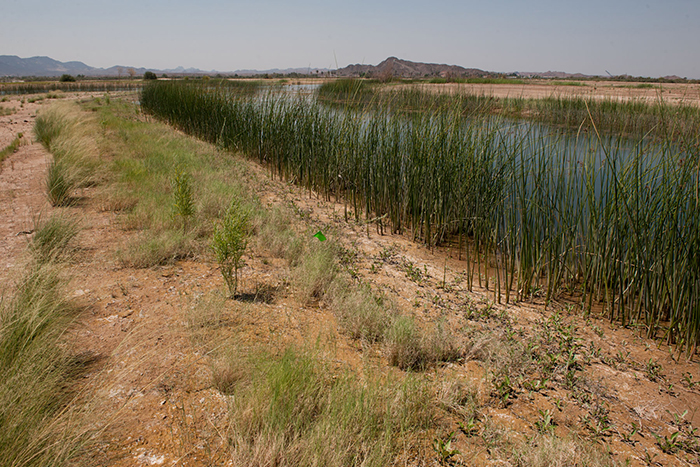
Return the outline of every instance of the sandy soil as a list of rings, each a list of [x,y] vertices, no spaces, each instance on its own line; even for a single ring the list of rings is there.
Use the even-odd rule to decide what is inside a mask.
[[[69,266],[71,295],[87,309],[74,335],[75,351],[92,353],[96,362],[85,377],[86,393],[94,394],[83,402],[91,407],[90,427],[94,430],[93,442],[78,460],[79,464],[124,466],[143,465],[227,465],[227,407],[225,398],[212,387],[209,352],[230,338],[249,346],[259,343],[281,347],[290,343],[303,343],[324,335],[336,342],[339,363],[352,367],[362,361],[363,346],[340,335],[333,315],[323,307],[303,305],[284,284],[289,271],[285,263],[272,257],[262,245],[252,248],[241,282],[245,292],[262,283],[278,290],[271,303],[248,303],[230,300],[217,320],[216,330],[204,333],[192,313],[199,301],[223,285],[217,266],[206,258],[181,262],[174,266],[145,269],[125,268],[118,259],[118,250],[139,233],[123,229],[118,213],[104,210],[99,186],[82,191],[84,202],[69,210],[82,219],[78,253]],[[293,205],[306,221],[336,235],[350,251],[357,251],[351,267],[358,276],[387,293],[400,307],[426,323],[442,316],[450,324],[488,327],[498,325],[493,321],[465,320],[464,307],[470,303],[508,317],[526,333],[557,310],[565,310],[565,302],[545,310],[541,298],[522,304],[494,305],[493,292],[478,287],[470,293],[460,275],[465,266],[450,249],[428,250],[399,235],[378,235],[374,227],[344,220],[343,205],[327,201],[282,182],[269,180],[263,168],[251,166],[251,176],[260,182],[259,195],[266,204]],[[645,465],[645,451],[653,455],[656,465],[688,465],[699,460],[690,456],[662,453],[651,431],[667,435],[679,429],[673,415],[689,411],[680,423],[700,426],[700,391],[684,383],[684,373],[700,381],[699,361],[676,357],[668,347],[640,337],[635,331],[597,320],[587,323],[580,317],[561,312],[565,322],[575,325],[585,346],[600,346],[600,355],[583,369],[591,397],[606,411],[614,428],[597,440],[622,462],[629,457],[631,465]],[[47,101],[21,106],[15,99],[1,105],[18,108],[14,114],[0,118],[0,146],[9,143],[19,131],[27,135],[25,145],[3,163],[0,178],[0,236],[0,281],[9,285],[31,234],[16,234],[33,229],[33,217],[50,211],[43,194],[43,180],[48,154],[29,137],[34,116]],[[560,385],[550,381],[542,391],[521,392],[507,408],[486,403],[484,418],[531,436],[540,410],[553,410],[557,434],[586,433],[581,421],[587,414]],[[430,377],[438,381],[448,378],[479,381],[484,372],[478,361],[468,360],[436,369]],[[477,437],[458,436],[455,443],[467,465],[492,465],[486,445]],[[405,262],[416,264],[426,273],[420,283],[406,279]],[[644,370],[651,358],[662,365],[662,376],[652,382]],[[642,429],[627,442],[619,433],[630,431],[633,423]]]
[[[8,116],[0,112],[0,149],[10,144],[18,135],[22,134],[20,150],[3,162],[0,174],[0,246],[0,285],[12,279],[11,271],[26,248],[28,234],[33,231],[35,217],[41,213],[50,210],[43,186],[47,161],[51,155],[39,144],[33,142],[33,127],[39,103],[26,103],[21,105],[18,99],[0,103],[1,109],[15,109]]]
[[[480,95],[487,95],[502,98],[582,97],[587,98],[621,100],[637,100],[652,103],[661,100],[673,104],[700,105],[700,85],[695,84],[670,83],[661,85],[652,83],[653,88],[637,87],[644,83],[619,83],[602,81],[598,82],[582,81],[580,86],[570,85],[556,85],[551,81],[543,80],[528,84],[459,84],[455,83],[445,84],[430,84],[418,85],[424,89],[434,92],[466,93]]]

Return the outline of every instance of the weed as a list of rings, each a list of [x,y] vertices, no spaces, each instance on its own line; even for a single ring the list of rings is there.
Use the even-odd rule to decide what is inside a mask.
[[[510,403],[515,394],[515,389],[512,385],[508,374],[504,374],[493,380],[494,387],[494,391],[492,395],[496,397],[501,407],[507,407]]]
[[[433,441],[433,448],[438,456],[441,465],[448,465],[453,457],[462,454],[459,450],[452,448],[452,442],[455,436],[455,432],[450,432],[446,438],[447,439],[435,438]]]
[[[535,422],[536,427],[538,432],[543,433],[552,433],[554,430],[554,425],[555,425],[552,413],[550,409],[544,410],[539,409],[540,419]]]
[[[633,422],[629,431],[628,432],[624,431],[619,433],[623,441],[629,444],[634,444],[634,440],[632,439],[635,435],[639,433],[639,428],[637,424]]]
[[[467,437],[471,437],[477,434],[478,432],[477,420],[475,418],[471,418],[463,422],[457,422],[460,429]]]
[[[417,267],[409,260],[404,260],[404,269],[407,278],[416,283],[421,284],[424,278],[424,273],[421,269]]]
[[[662,367],[660,363],[653,360],[653,358],[650,358],[646,365],[645,369],[645,373],[647,377],[650,381],[655,382],[660,378],[663,378],[662,373]]]
[[[674,454],[678,451],[680,447],[679,440],[680,431],[676,431],[669,436],[662,436],[652,431],[653,436],[657,439],[657,443],[664,453],[670,454]]]
[[[688,372],[684,372],[682,375],[682,384],[687,387],[687,388],[692,389],[698,384],[698,382],[693,380],[693,378],[692,374]]]

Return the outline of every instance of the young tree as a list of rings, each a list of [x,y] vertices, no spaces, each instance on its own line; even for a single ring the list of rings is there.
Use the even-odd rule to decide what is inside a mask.
[[[219,263],[223,277],[228,287],[231,298],[235,297],[238,284],[238,271],[245,264],[242,257],[247,246],[248,224],[248,213],[242,207],[238,201],[234,199],[231,204],[220,224],[215,227],[212,240],[212,247],[216,256],[217,262]]]

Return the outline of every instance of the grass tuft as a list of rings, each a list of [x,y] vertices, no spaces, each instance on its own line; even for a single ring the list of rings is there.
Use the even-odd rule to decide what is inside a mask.
[[[436,363],[456,360],[461,356],[461,352],[452,334],[446,331],[442,323],[438,323],[432,332],[427,333],[421,330],[412,317],[398,316],[388,329],[386,340],[388,348],[388,357],[390,365],[396,366],[403,370],[421,371]]]
[[[227,392],[236,395],[229,398],[231,429],[232,461],[237,465],[308,465],[345,466],[349,465],[380,466],[390,465],[405,448],[412,445],[412,437],[424,430],[433,423],[432,406],[429,393],[423,383],[413,377],[402,381],[384,380],[373,374],[366,375],[362,381],[352,374],[333,372],[319,356],[309,352],[288,349],[277,355],[254,353],[246,358],[231,358],[219,363],[218,374],[226,374],[225,384],[220,376],[217,384]]]
[[[81,443],[66,407],[72,396],[68,384],[75,369],[63,343],[64,336],[79,311],[66,297],[58,269],[54,265],[36,263],[31,265],[18,283],[13,296],[4,299],[0,305],[0,400],[0,465],[21,466],[65,465]]]
[[[65,259],[72,251],[71,246],[72,242],[79,231],[78,223],[70,217],[60,213],[56,213],[49,218],[45,220],[40,216],[35,219],[34,224],[35,233],[30,246],[33,253],[37,261],[41,263],[55,261]]]

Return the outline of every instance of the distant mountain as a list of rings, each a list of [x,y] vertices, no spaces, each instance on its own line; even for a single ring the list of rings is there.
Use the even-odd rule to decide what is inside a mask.
[[[65,62],[60,62],[49,57],[41,56],[26,58],[21,58],[17,56],[5,55],[0,55],[0,76],[13,76],[17,77],[26,76],[44,76],[48,77],[59,76],[63,74],[93,76],[116,76],[120,75],[127,76],[131,67],[121,66],[117,66],[106,69],[91,67],[82,62],[77,61]],[[142,68],[133,68],[134,75],[141,75],[148,69]]]
[[[194,68],[185,68],[181,66],[173,69],[159,70],[150,68],[122,66],[115,66],[108,68],[95,68],[78,61],[62,62],[46,57],[21,58],[17,56],[7,55],[0,55],[0,76],[20,77],[25,76],[43,76],[50,77],[64,74],[77,75],[83,75],[92,77],[103,76],[141,76],[147,71],[152,71],[158,74],[187,75],[214,75],[218,74],[247,76],[269,74],[288,74],[292,73],[320,75],[329,73],[329,69],[312,68],[308,67],[300,68],[274,69],[260,71],[256,70],[242,70],[223,72],[212,70],[207,71]]]
[[[334,75],[344,77],[370,77],[379,78],[392,76],[406,78],[439,77],[459,77],[463,78],[474,77],[485,77],[493,75],[492,73],[473,68],[466,68],[456,65],[434,64],[413,62],[396,58],[397,57],[390,57],[375,66],[355,64],[337,70]]]
[[[95,69],[81,62],[74,61],[70,62],[60,62],[45,56],[28,58],[24,59],[16,56],[4,55],[0,55],[0,76],[59,76],[63,74],[89,74]]]

